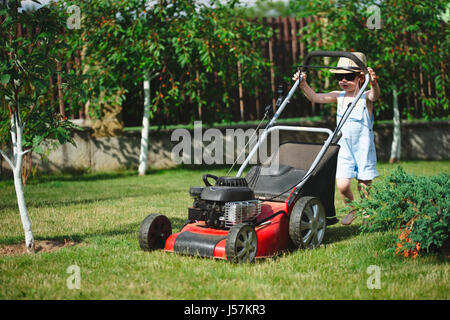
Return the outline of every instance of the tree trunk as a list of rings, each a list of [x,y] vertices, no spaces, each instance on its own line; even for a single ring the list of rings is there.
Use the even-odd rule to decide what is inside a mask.
[[[35,251],[34,237],[33,237],[31,220],[29,218],[27,209],[25,199],[23,188],[21,170],[21,165],[14,169],[14,182],[17,199],[18,206],[22,224],[25,235],[25,241],[27,252],[32,253]]]
[[[148,143],[149,127],[149,123],[151,100],[151,92],[150,81],[160,73],[157,73],[151,76],[148,71],[145,76],[143,84],[144,90],[144,111],[142,125],[141,138],[141,142],[138,173],[140,177],[141,176],[145,175],[147,167],[148,153]]]
[[[13,160],[9,159],[5,153],[1,152],[2,155],[8,163],[13,171],[14,183],[20,216],[25,235],[25,241],[27,252],[32,253],[35,251],[35,245],[32,230],[32,225],[28,215],[25,199],[22,180],[22,163],[24,154],[22,147],[22,140],[23,128],[20,117],[19,111],[15,110],[11,116],[11,134],[13,150]]]
[[[400,160],[401,152],[401,126],[399,109],[398,104],[398,93],[395,87],[393,90],[393,139],[391,147],[391,153],[389,161],[391,164]]]
[[[240,120],[243,121],[244,121],[244,106],[243,87],[241,81],[241,65],[239,61],[237,61],[238,80],[239,103],[240,109]]]

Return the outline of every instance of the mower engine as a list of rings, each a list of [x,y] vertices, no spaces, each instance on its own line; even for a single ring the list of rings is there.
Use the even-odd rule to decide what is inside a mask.
[[[194,201],[192,207],[188,209],[188,218],[189,222],[200,221],[204,221],[208,227],[220,229],[228,229],[237,224],[255,221],[260,212],[260,205],[259,201],[255,199],[253,190],[250,189],[245,178],[229,177],[217,177],[210,175],[205,175],[203,179],[207,187],[191,187],[189,192]],[[214,186],[208,184],[207,177],[215,178],[216,182]]]

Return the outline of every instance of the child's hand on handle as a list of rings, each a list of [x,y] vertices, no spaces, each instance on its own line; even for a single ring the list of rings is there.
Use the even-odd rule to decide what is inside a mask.
[[[297,81],[299,78],[301,73],[303,76],[302,78],[302,82],[300,83],[300,87],[302,87],[302,85],[306,83],[306,74],[304,71],[302,74],[301,71],[297,71],[292,78],[293,81]]]
[[[371,101],[375,101],[379,98],[380,94],[380,89],[377,81],[377,77],[373,69],[369,67],[368,66],[369,79],[369,83],[370,81],[371,88],[368,93],[367,98]]]
[[[373,69],[369,67],[367,69],[369,73],[370,84],[371,83],[373,85],[377,83],[377,77]]]

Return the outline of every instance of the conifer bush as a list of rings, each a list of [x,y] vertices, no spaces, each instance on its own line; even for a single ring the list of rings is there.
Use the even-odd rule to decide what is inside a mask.
[[[375,182],[371,188],[369,197],[365,198],[360,201],[352,203],[352,209],[356,211],[358,215],[363,217],[364,221],[361,227],[362,233],[378,231],[398,230],[398,234],[393,241],[393,245],[390,250],[402,255],[416,257],[419,252],[428,252],[441,249],[448,240],[450,231],[450,201],[447,195],[450,190],[450,174],[442,173],[436,176],[419,176],[406,173],[401,166],[385,178]]]

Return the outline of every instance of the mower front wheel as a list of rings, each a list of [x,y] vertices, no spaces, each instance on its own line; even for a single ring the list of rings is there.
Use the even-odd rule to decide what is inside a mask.
[[[142,222],[140,227],[139,236],[139,242],[141,249],[145,251],[149,251],[159,249],[163,249],[165,245],[166,240],[172,233],[172,229],[170,221],[166,216],[160,214],[152,213],[145,218]]]
[[[258,245],[258,241],[256,232],[254,227],[248,224],[238,224],[231,228],[226,239],[226,254],[227,260],[235,263],[242,262],[253,262],[256,256]]]

